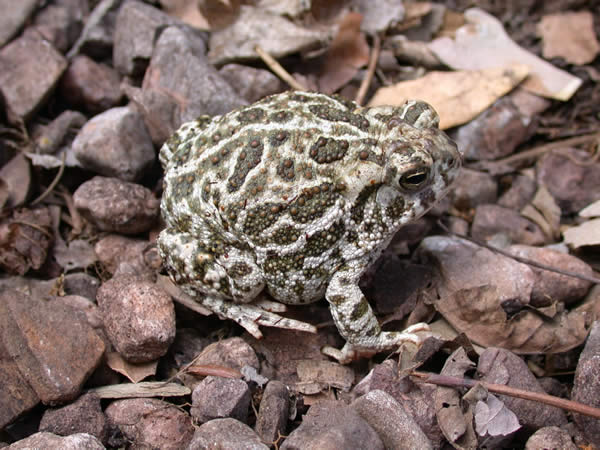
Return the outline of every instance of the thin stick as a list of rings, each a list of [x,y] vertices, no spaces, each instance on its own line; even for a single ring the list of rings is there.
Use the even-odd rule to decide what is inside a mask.
[[[450,387],[458,387],[471,388],[477,384],[479,384],[489,391],[498,394],[535,401],[566,410],[577,413],[600,419],[600,409],[577,402],[564,399],[543,393],[528,391],[508,386],[465,378],[455,377],[424,372],[412,371],[411,376],[415,377],[415,381]]]
[[[549,271],[563,275],[591,282],[595,284],[600,284],[600,279],[596,277],[561,269],[543,264],[530,259],[521,257],[501,249],[492,246],[464,235],[458,234],[448,229],[445,225],[438,221],[438,225],[447,233],[451,235],[468,241],[472,243],[490,250],[517,261],[540,269]]]
[[[57,173],[55,177],[52,182],[44,192],[34,200],[31,202],[31,206],[41,202],[44,199],[52,192],[60,180],[64,172],[65,166],[65,162],[66,152],[62,152],[61,164]]]
[[[373,47],[371,52],[366,75],[362,81],[358,91],[355,98],[355,102],[359,105],[362,105],[365,97],[374,75],[379,57],[381,49],[381,40],[377,33],[374,37]]]
[[[258,45],[254,48],[256,52],[270,69],[278,76],[290,86],[296,90],[306,91],[308,89],[300,83],[279,64],[274,58]]]

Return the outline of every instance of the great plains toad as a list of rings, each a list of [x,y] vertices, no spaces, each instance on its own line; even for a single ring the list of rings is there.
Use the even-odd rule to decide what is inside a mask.
[[[258,329],[257,324],[272,323],[293,328],[295,322],[263,310],[251,301],[265,288],[274,299],[285,304],[306,304],[326,297],[333,319],[346,344],[341,350],[327,348],[326,353],[345,363],[360,355],[393,348],[406,341],[419,342],[422,337],[416,332],[427,329],[424,324],[417,324],[402,332],[382,331],[374,314],[358,285],[361,275],[378,257],[401,226],[418,218],[443,197],[457,175],[461,164],[461,156],[455,145],[438,127],[438,115],[427,103],[410,100],[400,107],[359,107],[352,102],[318,93],[285,92],[214,118],[204,117],[184,124],[162,147],[159,158],[165,171],[162,213],[167,227],[159,234],[158,245],[167,270],[173,281],[198,302],[223,318],[233,319],[252,332]]]

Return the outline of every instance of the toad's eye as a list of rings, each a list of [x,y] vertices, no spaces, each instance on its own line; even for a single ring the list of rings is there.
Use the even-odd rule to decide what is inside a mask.
[[[400,176],[398,181],[400,186],[405,189],[413,191],[419,189],[428,181],[430,172],[428,167],[419,167],[406,172]]]

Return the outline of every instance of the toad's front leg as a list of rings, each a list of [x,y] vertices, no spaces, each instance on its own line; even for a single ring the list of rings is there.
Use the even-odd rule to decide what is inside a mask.
[[[396,348],[406,342],[420,344],[428,335],[429,327],[423,323],[412,325],[402,332],[390,331],[382,331],[377,319],[370,306],[358,285],[363,266],[359,265],[349,265],[340,269],[333,275],[326,292],[326,298],[330,305],[331,314],[340,334],[347,340],[342,350],[327,346],[323,348],[323,353],[345,364],[359,357],[373,354],[382,351]]]

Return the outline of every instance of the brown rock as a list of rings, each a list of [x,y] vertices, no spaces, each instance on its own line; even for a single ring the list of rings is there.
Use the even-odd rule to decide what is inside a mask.
[[[533,198],[537,189],[537,184],[535,180],[530,177],[523,175],[515,175],[510,186],[501,196],[498,200],[497,204],[503,207],[519,211],[529,203]]]
[[[0,91],[4,98],[6,105],[13,114],[25,120],[29,118],[39,109],[49,96],[67,66],[65,58],[53,48],[51,44],[41,38],[31,33],[17,39],[0,49]]]
[[[217,418],[224,418],[229,417],[246,423],[251,396],[247,383],[243,380],[218,377],[212,376],[208,376],[195,387],[192,393],[192,407],[190,413],[197,423],[204,423]]]
[[[254,103],[258,100],[271,95],[283,92],[286,88],[282,81],[276,76],[268,70],[260,69],[245,65],[235,64],[231,63],[226,65],[219,69],[219,73],[235,90],[239,94],[250,103]]]
[[[340,402],[327,402],[323,401],[312,406],[304,417],[301,425],[288,436],[280,448],[284,450],[313,448],[318,449],[331,450],[341,448],[383,450],[385,446],[375,430],[353,409]]]
[[[555,426],[550,426],[541,428],[534,433],[527,441],[525,446],[525,450],[561,449],[562,450],[577,450],[579,447],[575,445],[571,437],[567,432],[560,428]]]
[[[105,329],[111,342],[119,353],[130,362],[137,363],[153,361],[166,353],[175,336],[175,317],[174,306],[170,296],[151,282],[134,276],[123,275],[114,277],[101,285],[98,291],[97,300],[103,314]]]
[[[215,419],[203,424],[196,429],[193,438],[188,447],[188,450],[208,450],[215,449],[218,444],[219,448],[231,450],[267,450],[269,447],[262,442],[257,434],[247,425],[231,418],[226,418],[222,419]]]
[[[81,32],[84,24],[84,20],[89,13],[88,2],[74,1],[64,1],[45,5],[36,15],[33,22],[33,28],[48,41],[58,50],[64,54],[73,44]]]
[[[93,436],[83,433],[74,434],[64,437],[46,432],[38,432],[26,438],[16,442],[7,447],[8,450],[21,450],[44,449],[79,450],[104,450],[105,448],[99,440]]]
[[[0,177],[6,184],[8,197],[4,206],[9,207],[13,207],[21,205],[25,202],[29,194],[31,185],[31,176],[30,163],[23,154],[19,152],[6,164],[0,170]]]
[[[504,234],[514,243],[530,245],[541,245],[546,242],[546,238],[539,226],[522,216],[517,211],[491,204],[486,204],[477,206],[472,224],[471,233],[472,237],[479,240],[487,241],[497,234]]]
[[[77,111],[68,110],[63,112],[55,119],[47,125],[37,127],[33,133],[36,144],[36,150],[45,154],[54,154],[63,146],[70,145],[73,138],[68,139],[70,133],[74,130],[78,130],[84,125],[87,120],[83,114]]]
[[[136,0],[124,2],[118,12],[114,36],[113,64],[118,71],[124,75],[137,76],[142,75],[153,52],[155,35],[159,28],[168,25],[178,23],[175,19],[154,7]]]
[[[46,410],[40,422],[39,431],[49,432],[57,435],[66,436],[77,433],[86,433],[95,437],[104,444],[108,437],[108,426],[106,417],[102,411],[99,397],[94,394],[85,394],[78,399],[73,403],[62,408]]]
[[[114,401],[106,408],[105,413],[111,423],[117,426],[129,441],[133,444],[132,448],[158,448],[166,450],[179,450],[187,447],[194,434],[194,429],[190,416],[174,405],[157,399],[127,399]]]
[[[432,444],[411,415],[406,412],[401,405],[393,397],[381,390],[374,390],[354,401],[351,406],[378,434],[386,448],[401,449],[433,449]]]
[[[16,2],[11,0],[0,0],[0,8],[2,11],[2,15],[0,15],[0,47],[4,46],[23,26],[32,13],[34,12],[38,5],[38,0],[24,0]]]
[[[95,300],[97,290],[101,284],[97,277],[81,272],[66,274],[63,279],[65,294],[70,295],[76,295],[84,297],[90,300]]]
[[[75,206],[82,215],[102,231],[109,231],[126,234],[135,234],[147,231],[153,226],[159,214],[160,202],[149,189],[137,184],[124,181],[114,178],[109,178],[97,176],[82,184],[75,192],[73,196]]]
[[[149,67],[145,74],[141,92],[136,95],[135,99],[144,106],[143,113],[154,142],[161,145],[182,123],[195,119],[201,115],[218,115],[226,113],[237,107],[247,104],[246,100],[239,95],[234,90],[208,61],[205,55],[205,44],[202,38],[190,30],[176,27],[168,27],[160,34]]]
[[[600,358],[597,357],[600,353],[600,322],[596,321],[592,327],[583,351],[580,357],[575,374],[573,389],[571,399],[596,408],[600,408]],[[595,446],[600,447],[600,420],[581,414],[573,414],[574,421],[587,437]]]
[[[455,137],[456,143],[465,157],[472,160],[493,160],[510,155],[516,148],[530,136],[533,130],[531,119],[521,113],[509,97],[503,97],[473,120],[459,128]]]
[[[56,302],[46,302],[32,298],[14,290],[2,289],[0,293],[0,329],[2,341],[9,355],[17,364],[20,371],[44,403],[53,404],[69,401],[78,396],[84,382],[99,364],[104,351],[104,345],[102,341],[79,313],[63,304]]]
[[[462,210],[468,210],[482,204],[496,202],[498,186],[496,182],[492,176],[486,173],[464,168],[462,168],[459,176],[451,192],[452,201],[455,206]]]
[[[289,407],[290,403],[289,396],[289,390],[287,386],[278,380],[272,380],[266,386],[263,393],[256,422],[255,429],[263,442],[275,442],[282,435],[286,435],[287,424],[289,415]]]
[[[103,268],[113,275],[117,273],[123,273],[136,274],[140,276],[148,276],[150,279],[150,272],[145,260],[145,254],[151,245],[149,241],[138,239],[129,238],[124,236],[111,234],[100,239],[96,244],[94,249]]]
[[[96,114],[118,105],[122,99],[123,95],[120,89],[120,79],[118,73],[110,67],[104,64],[98,63],[84,55],[77,55],[71,62],[68,68],[62,78],[59,86],[61,94],[68,102],[77,107],[84,107],[86,111]]]
[[[238,370],[240,370],[245,366],[254,367],[257,371],[260,370],[260,363],[256,354],[253,348],[241,338],[237,337],[232,337],[216,342],[207,346],[197,358],[197,364],[202,365],[215,365],[227,367]]]
[[[548,306],[554,302],[559,302],[570,304],[584,297],[592,285],[592,282],[532,267],[536,278],[531,295],[531,304],[536,307]],[[551,249],[518,245],[512,245],[507,250],[513,254],[552,267],[593,277],[593,269],[583,261],[574,256]]]
[[[600,199],[600,163],[592,161],[588,152],[571,148],[562,148],[546,154],[536,164],[537,183],[545,185],[560,207],[563,214],[571,214],[577,212],[594,201]]]
[[[480,356],[479,363],[477,369],[482,381],[501,384],[516,388],[534,392],[545,393],[523,360],[518,356],[507,350],[496,348],[487,348]],[[561,409],[536,402],[502,395],[497,396],[517,417],[522,426],[533,430],[546,426],[561,426],[567,423],[566,416]]]

